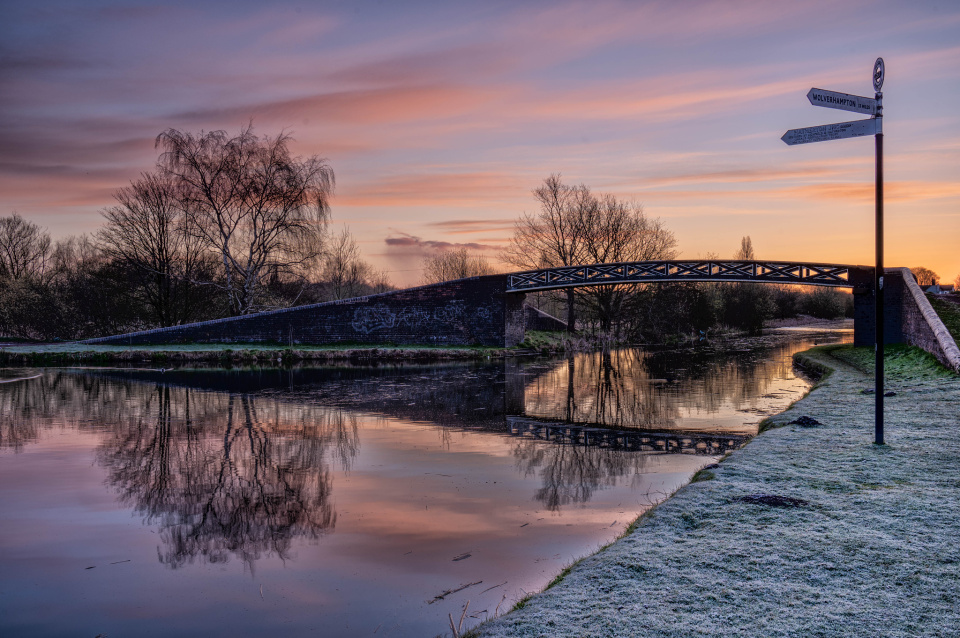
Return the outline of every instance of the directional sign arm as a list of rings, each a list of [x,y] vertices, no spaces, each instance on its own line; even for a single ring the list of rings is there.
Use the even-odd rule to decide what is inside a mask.
[[[811,88],[806,96],[812,105],[872,115],[877,115],[877,99],[816,88]]]
[[[869,119],[788,130],[781,138],[787,145],[793,145],[872,135],[878,134],[878,122],[876,118]]]

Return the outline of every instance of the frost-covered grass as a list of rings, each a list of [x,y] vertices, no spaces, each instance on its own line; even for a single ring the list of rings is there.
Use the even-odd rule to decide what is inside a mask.
[[[561,350],[565,348],[566,343],[570,337],[568,333],[552,331],[526,330],[524,342],[521,345],[526,348],[534,348],[540,350]]]
[[[820,350],[807,356],[834,370],[806,397],[772,420],[774,426],[712,470],[713,478],[689,484],[641,519],[621,540],[575,565],[560,583],[529,600],[524,607],[478,628],[482,636],[845,636],[957,636],[960,619],[960,377],[945,374],[911,353],[904,354],[910,373],[889,373],[886,388],[897,394],[886,399],[885,446],[873,446],[873,397],[861,392],[874,384],[870,376]],[[807,501],[802,507],[777,507],[743,502],[741,496],[768,493]],[[788,424],[803,414],[823,423],[816,428]]]
[[[884,346],[884,358],[885,378],[894,379],[901,382],[929,380],[940,378],[951,378],[955,376],[953,372],[940,365],[934,356],[919,348],[903,344]],[[824,350],[831,356],[844,362],[867,374],[872,374],[875,366],[874,348],[870,347],[855,348],[849,344],[842,346],[825,346]]]

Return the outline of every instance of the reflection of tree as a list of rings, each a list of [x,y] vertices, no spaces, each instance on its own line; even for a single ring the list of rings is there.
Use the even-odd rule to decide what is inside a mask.
[[[359,449],[358,423],[344,410],[357,410],[436,424],[445,444],[455,446],[451,433],[457,429],[506,431],[505,414],[523,413],[571,422],[603,424],[617,428],[670,429],[684,409],[710,411],[729,401],[736,407],[756,399],[774,377],[787,373],[795,343],[782,350],[763,349],[735,354],[692,352],[663,354],[628,349],[573,356],[566,360],[488,365],[449,365],[285,371],[290,380],[268,378],[267,372],[182,371],[175,373],[140,371],[138,382],[119,372],[82,373],[47,370],[42,378],[0,385],[0,447],[17,450],[63,424],[104,435],[97,455],[123,500],[161,530],[160,559],[173,568],[195,560],[218,562],[235,556],[249,563],[264,555],[287,556],[295,537],[315,538],[334,527],[337,518],[331,500],[333,463],[348,468]],[[543,479],[535,498],[551,510],[589,500],[596,490],[641,473],[645,454],[565,441],[546,442],[520,439],[514,451],[518,467]],[[198,391],[198,385],[220,391]]]
[[[0,384],[0,449],[7,448],[19,452],[27,444],[36,442],[44,431],[63,426],[65,422],[77,421],[88,429],[104,421],[106,417],[122,399],[117,391],[105,388],[97,380],[87,379],[82,382],[78,381],[75,376],[57,372],[46,371],[40,376]],[[24,372],[23,377],[34,376]]]
[[[573,422],[587,422],[617,427],[670,428],[679,414],[678,408],[665,401],[651,386],[650,376],[642,364],[646,354],[640,350],[626,349],[606,352],[575,355],[560,363],[551,372],[541,375],[526,388],[526,402],[525,411],[527,415],[561,419]]]
[[[38,438],[41,425],[44,421],[48,421],[45,408],[47,401],[45,395],[46,384],[43,379],[38,378],[19,381],[12,381],[0,385],[0,443],[0,449],[11,449],[19,453],[26,444],[34,441]]]
[[[232,553],[250,564],[265,553],[285,558],[294,537],[315,538],[335,525],[336,515],[331,501],[332,481],[328,457],[332,453],[340,463],[349,463],[358,451],[359,441],[356,420],[337,410],[289,405],[244,395],[199,392],[156,385],[154,395],[144,400],[151,405],[119,421],[100,448],[98,460],[109,469],[109,482],[118,488],[121,500],[144,514],[148,523],[159,524],[166,548],[160,555],[161,562],[175,568],[199,558],[211,562],[225,562]]]
[[[562,441],[549,444],[537,440],[520,439],[513,451],[518,468],[528,475],[540,473],[543,486],[536,491],[535,498],[551,511],[558,511],[562,506],[588,502],[596,490],[615,485],[621,477],[633,477],[643,472],[648,456],[634,451],[617,450]]]
[[[753,403],[766,391],[773,379],[786,377],[792,365],[789,354],[798,349],[797,343],[771,348],[761,348],[733,353],[723,352],[672,351],[651,353],[636,348],[575,355],[554,364],[552,369],[537,376],[525,387],[525,413],[530,416],[567,420],[571,422],[600,424],[619,428],[674,429],[683,409],[695,412],[714,412],[727,402],[737,409]]]
[[[336,514],[333,508],[331,462],[347,469],[360,448],[357,418],[339,409],[285,402],[269,397],[203,391],[57,371],[39,378],[0,385],[0,447],[17,450],[39,439],[42,432],[70,422],[81,430],[95,430],[107,433],[98,450],[98,460],[108,469],[108,481],[118,489],[121,501],[136,508],[150,524],[159,524],[164,546],[160,560],[174,568],[197,559],[219,563],[234,555],[249,563],[266,553],[286,557],[294,537],[315,538],[335,526]]]

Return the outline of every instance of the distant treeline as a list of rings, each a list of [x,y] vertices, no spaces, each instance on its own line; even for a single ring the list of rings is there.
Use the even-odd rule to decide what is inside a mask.
[[[649,343],[669,342],[731,329],[757,335],[768,321],[796,318],[806,316],[823,319],[834,319],[853,316],[853,298],[851,293],[831,288],[754,283],[670,283],[666,284],[639,284],[626,293],[623,310],[605,330],[590,303],[575,302],[579,331],[609,334],[619,341]],[[528,296],[527,301],[556,316],[562,316],[566,311],[566,297],[554,292]]]
[[[231,310],[219,264],[214,255],[205,255],[195,261],[188,272],[172,270],[162,275],[135,262],[115,256],[103,242],[101,233],[71,237],[53,243],[46,231],[16,215],[0,218],[0,288],[0,336],[47,340],[68,340],[100,336],[230,316]],[[328,239],[329,248],[310,269],[295,274],[272,268],[258,285],[256,303],[250,311],[283,307],[359,296],[392,289],[385,275],[362,260],[350,234],[346,230]],[[13,269],[5,245],[12,231],[20,241]]]

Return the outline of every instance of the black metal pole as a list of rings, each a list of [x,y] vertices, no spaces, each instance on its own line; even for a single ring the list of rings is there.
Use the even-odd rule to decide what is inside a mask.
[[[882,111],[877,117],[878,131],[875,135],[876,145],[876,184],[875,188],[876,208],[876,257],[875,280],[875,333],[876,337],[875,354],[875,444],[884,445],[884,303],[883,280],[884,269],[883,254],[883,137],[881,126]],[[877,93],[876,98],[879,105],[883,94]]]

